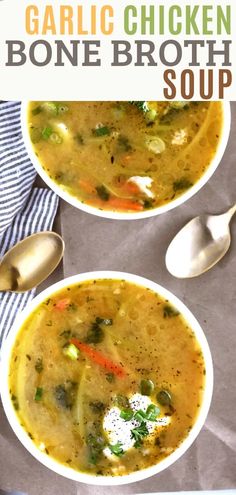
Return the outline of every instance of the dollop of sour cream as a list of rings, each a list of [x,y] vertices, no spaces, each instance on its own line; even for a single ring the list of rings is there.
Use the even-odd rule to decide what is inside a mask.
[[[140,424],[137,420],[126,421],[119,416],[121,411],[118,407],[114,406],[107,411],[103,421],[103,428],[109,443],[113,445],[120,443],[124,452],[128,451],[129,449],[133,448],[135,441],[132,437],[131,434],[132,429],[136,427]],[[133,411],[144,410],[152,403],[149,397],[137,393],[129,398],[130,407]],[[146,426],[150,434],[151,434],[167,426],[171,421],[171,417],[161,416],[155,421],[147,421]],[[103,452],[106,457],[110,458],[114,462],[118,461],[118,457],[113,454],[107,446]]]

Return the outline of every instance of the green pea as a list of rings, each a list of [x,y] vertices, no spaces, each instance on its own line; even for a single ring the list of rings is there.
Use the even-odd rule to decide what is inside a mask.
[[[166,406],[171,404],[172,400],[172,398],[170,392],[166,390],[160,390],[162,391],[158,392],[156,397],[158,402],[162,405]]]
[[[154,383],[149,379],[142,379],[140,385],[140,390],[141,394],[146,396],[150,396],[154,389]]]

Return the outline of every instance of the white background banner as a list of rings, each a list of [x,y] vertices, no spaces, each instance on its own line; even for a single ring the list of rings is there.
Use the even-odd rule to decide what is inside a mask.
[[[178,5],[169,0],[135,0],[134,3],[122,0],[116,2],[85,0],[78,3],[73,0],[65,2],[61,0],[22,0],[0,0],[0,99],[11,100],[27,99],[44,100],[162,100],[168,97],[179,100],[190,99],[236,100],[236,0],[181,0]],[[70,8],[62,12],[70,16],[70,21],[64,25],[60,9],[63,5]],[[28,20],[28,28],[33,34],[27,34],[26,23],[26,8],[32,6]],[[226,24],[227,5],[231,12],[231,23]],[[129,5],[133,5],[126,17],[125,25],[125,8]],[[101,24],[106,31],[113,31],[108,34],[101,34]],[[113,8],[113,16],[109,16]],[[65,26],[65,34],[61,33]],[[144,55],[148,51],[149,57]],[[220,54],[215,51],[225,52]]]

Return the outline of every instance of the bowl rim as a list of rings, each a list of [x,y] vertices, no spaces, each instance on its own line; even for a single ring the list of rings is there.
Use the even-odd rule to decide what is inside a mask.
[[[119,271],[110,271],[95,271],[78,274],[67,278],[56,283],[46,289],[36,296],[17,317],[3,345],[1,354],[0,371],[1,378],[0,389],[3,406],[8,420],[14,432],[20,441],[29,453],[46,467],[59,474],[74,481],[100,486],[114,486],[132,483],[143,480],[159,473],[171,465],[180,458],[195,440],[204,424],[209,410],[213,391],[213,364],[210,349],[204,333],[200,325],[192,313],[180,299],[167,289],[155,282],[141,276]],[[27,318],[38,305],[57,291],[65,287],[94,279],[107,279],[124,280],[140,286],[149,288],[164,298],[169,300],[179,310],[190,325],[194,333],[203,353],[205,364],[206,373],[205,378],[205,387],[201,406],[196,420],[191,430],[188,435],[174,452],[154,466],[123,476],[97,476],[77,471],[65,466],[39,450],[34,444],[20,423],[11,401],[10,392],[8,385],[8,370],[11,351],[20,328]]]
[[[133,220],[153,217],[167,212],[184,203],[198,192],[209,180],[219,165],[223,157],[229,138],[231,126],[231,109],[230,102],[224,101],[220,101],[223,111],[223,119],[221,135],[219,141],[215,155],[204,173],[194,185],[180,196],[166,204],[143,212],[130,213],[105,210],[100,210],[99,208],[82,203],[79,199],[70,194],[53,181],[41,166],[40,161],[36,156],[34,152],[32,143],[29,136],[27,121],[27,114],[29,101],[24,101],[21,105],[21,128],[24,142],[31,161],[37,172],[48,186],[60,197],[68,203],[76,208],[99,217],[117,220]]]

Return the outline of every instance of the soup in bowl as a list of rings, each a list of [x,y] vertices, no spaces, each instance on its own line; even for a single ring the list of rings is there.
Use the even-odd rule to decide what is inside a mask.
[[[213,371],[210,351],[202,329],[192,314],[181,301],[168,291],[155,283],[141,277],[120,272],[91,272],[69,278],[54,285],[37,296],[18,317],[3,347],[1,369],[1,393],[4,408],[11,426],[22,443],[35,458],[54,471],[73,480],[100,485],[112,485],[128,483],[149,477],[168,467],[182,455],[193,442],[203,425],[210,405],[213,385]]]
[[[230,108],[228,103],[214,102],[68,102],[42,102],[37,101],[22,105],[22,129],[29,154],[36,169],[48,185],[64,199],[78,208],[103,217],[119,219],[131,219],[147,217],[165,212],[187,200],[205,184],[219,164],[226,146],[230,127]]]

